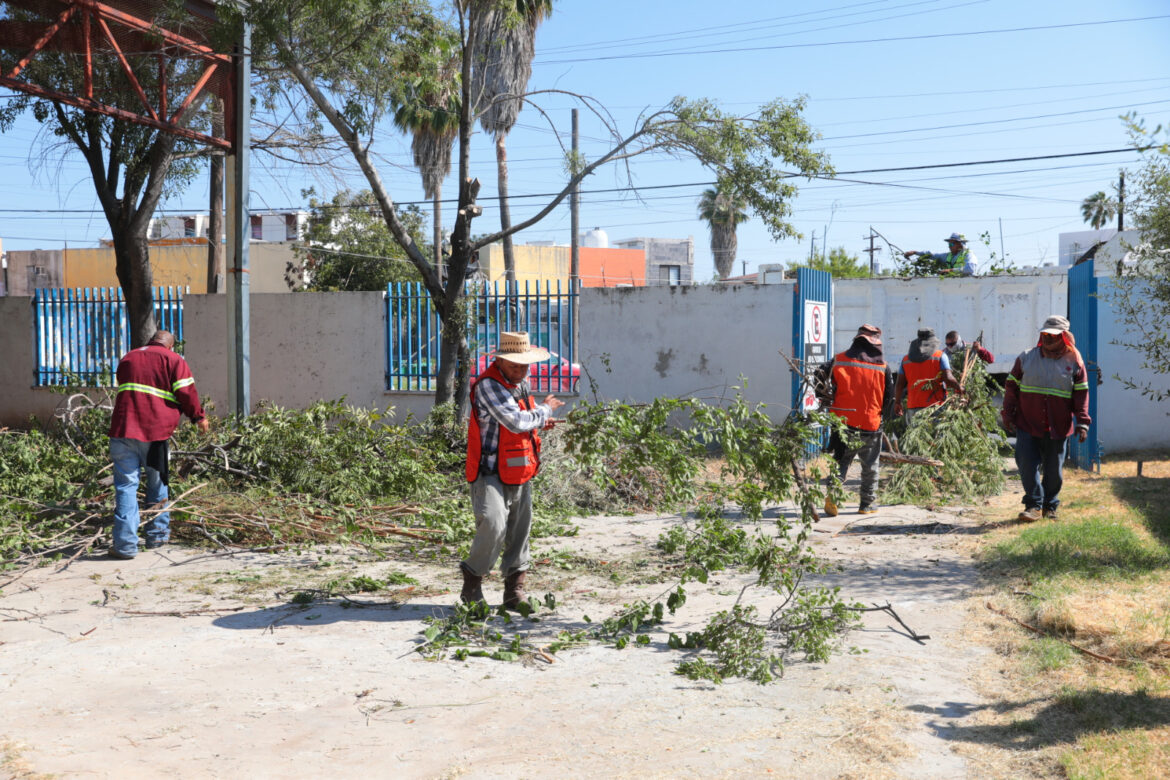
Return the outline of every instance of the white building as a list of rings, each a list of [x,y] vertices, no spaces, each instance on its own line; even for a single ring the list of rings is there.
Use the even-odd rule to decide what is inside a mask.
[[[1059,266],[1071,266],[1086,252],[1100,242],[1107,241],[1119,232],[1115,229],[1103,229],[1099,230],[1092,230],[1060,233],[1058,238],[1059,254]]]
[[[282,242],[299,240],[303,234],[310,215],[308,211],[252,211],[250,215],[251,229],[251,237],[253,241]],[[192,238],[207,238],[210,219],[208,214],[195,214],[158,217],[151,220],[148,236],[148,240],[158,240]]]

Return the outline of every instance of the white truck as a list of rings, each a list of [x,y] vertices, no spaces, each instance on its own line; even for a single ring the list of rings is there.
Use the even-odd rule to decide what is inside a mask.
[[[833,286],[833,352],[848,348],[859,324],[868,323],[882,327],[886,360],[896,367],[920,328],[934,328],[941,345],[948,330],[957,330],[969,344],[983,333],[983,345],[994,354],[995,362],[987,369],[994,374],[1007,374],[1019,353],[1036,346],[1040,324],[1051,314],[1067,315],[1068,268],[1034,268],[1011,275],[947,278],[933,277],[911,278],[884,277],[835,280]]]

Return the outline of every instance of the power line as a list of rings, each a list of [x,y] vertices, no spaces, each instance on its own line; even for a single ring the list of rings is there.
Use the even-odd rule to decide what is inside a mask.
[[[838,46],[877,43],[899,42],[954,38],[1087,27],[1136,22],[1144,22],[1170,18],[1170,14],[1155,16],[1038,26],[927,34],[919,35],[810,43],[780,44],[768,46],[681,51],[664,51],[555,60],[536,60],[536,64],[566,64],[625,59],[641,59],[659,57],[730,53]]]

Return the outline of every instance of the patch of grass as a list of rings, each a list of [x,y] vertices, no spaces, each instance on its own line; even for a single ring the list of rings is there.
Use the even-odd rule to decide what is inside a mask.
[[[1142,537],[1130,526],[1106,518],[1090,518],[1073,522],[1065,521],[1026,528],[1016,536],[1004,540],[994,546],[983,558],[991,564],[1004,567],[1030,578],[1045,578],[1068,574],[1087,579],[1109,579],[1139,576],[1170,567],[1170,550],[1156,540]],[[1073,515],[1073,510],[1065,509],[1065,516]]]
[[[1053,770],[1074,778],[1144,778],[1166,775],[1170,762],[1170,556],[1170,456],[1143,452],[1143,477],[1136,476],[1137,464],[1133,458],[1106,460],[1099,475],[1066,470],[1059,521],[994,530],[980,556],[994,574],[1005,577],[1003,599],[1016,602],[1011,611],[1024,621],[1048,633],[1046,637],[1018,634],[1014,639],[1020,671],[1028,677],[1028,708],[1040,729],[1033,740],[1014,744],[1036,749]],[[1077,652],[1067,642],[1125,662],[1119,665],[1103,664]]]

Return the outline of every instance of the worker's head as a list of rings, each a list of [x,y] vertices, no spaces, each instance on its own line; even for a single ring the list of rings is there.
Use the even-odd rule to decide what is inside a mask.
[[[548,360],[551,356],[548,350],[531,344],[527,333],[519,332],[502,332],[500,336],[499,349],[493,354],[502,375],[512,384],[516,384],[528,377],[529,369],[531,364]]]
[[[967,243],[967,240],[964,235],[956,232],[951,234],[946,240],[949,250],[954,254],[961,252]]]
[[[157,330],[148,343],[150,344],[162,346],[168,349],[173,349],[175,342],[175,337],[171,332],[164,330]]]
[[[880,348],[882,344],[881,336],[882,332],[880,328],[876,326],[868,324],[864,324],[859,327],[854,339],[855,345],[859,340],[867,344]]]
[[[1075,345],[1070,331],[1071,325],[1068,319],[1060,315],[1052,315],[1046,319],[1041,328],[1039,345],[1044,353],[1051,356],[1057,356],[1062,354],[1069,348]]]
[[[958,331],[952,330],[945,335],[944,339],[947,349],[951,350],[959,348],[963,346],[963,341]]]

